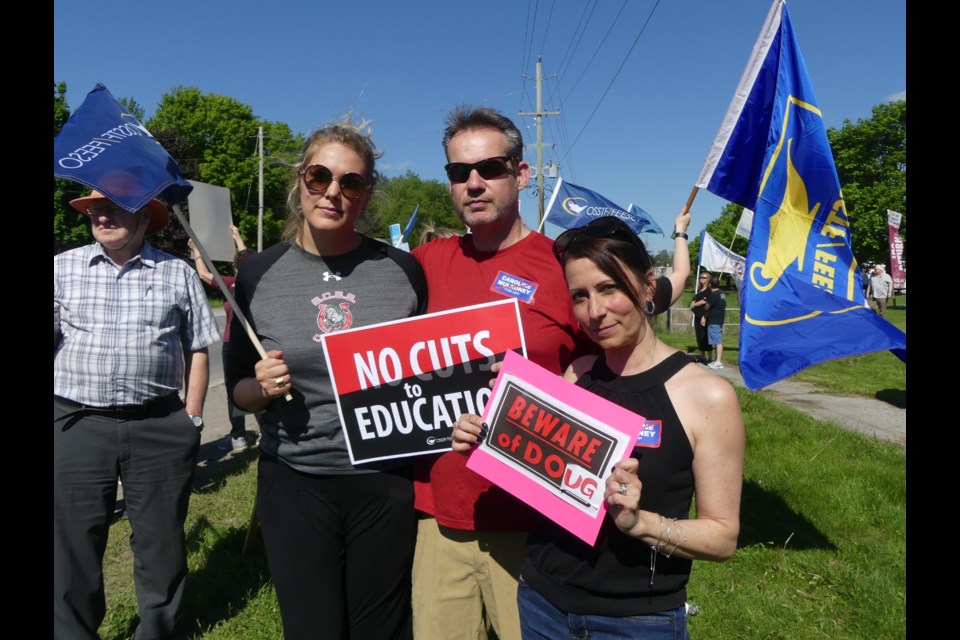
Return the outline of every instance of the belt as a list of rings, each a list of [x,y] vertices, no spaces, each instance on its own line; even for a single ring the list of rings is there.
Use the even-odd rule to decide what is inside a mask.
[[[141,419],[178,409],[183,406],[178,394],[173,393],[163,397],[150,400],[141,405],[116,405],[104,407],[97,407],[76,402],[60,396],[54,395],[54,400],[72,409],[68,415],[83,413],[110,416],[119,419]]]

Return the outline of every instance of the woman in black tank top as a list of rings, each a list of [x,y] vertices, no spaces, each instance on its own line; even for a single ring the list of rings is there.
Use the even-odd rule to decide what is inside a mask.
[[[738,399],[730,384],[657,339],[650,322],[655,292],[651,258],[641,240],[618,218],[606,217],[560,234],[553,248],[564,269],[575,313],[581,328],[602,350],[601,355],[579,358],[563,377],[644,417],[648,432],[655,430],[657,446],[637,446],[631,457],[617,464],[606,482],[604,498],[608,514],[596,543],[592,546],[546,519],[530,536],[518,593],[523,638],[688,638],[685,613],[686,587],[693,560],[725,561],[734,554],[738,535],[744,448],[744,429]],[[465,415],[454,429],[454,449],[461,450],[476,442],[480,423]],[[690,508],[696,494],[696,513],[691,517]]]

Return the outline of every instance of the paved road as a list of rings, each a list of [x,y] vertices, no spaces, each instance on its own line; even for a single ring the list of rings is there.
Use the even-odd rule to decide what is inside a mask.
[[[775,400],[804,412],[818,420],[834,422],[842,427],[868,435],[880,440],[898,443],[906,449],[906,409],[899,408],[880,400],[856,396],[839,396],[822,393],[821,389],[812,384],[788,379],[766,387]],[[725,363],[725,368],[716,372],[734,384],[745,387],[738,366]]]

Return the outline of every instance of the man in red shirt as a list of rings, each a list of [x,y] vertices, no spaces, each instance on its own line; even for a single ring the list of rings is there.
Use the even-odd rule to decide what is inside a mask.
[[[574,357],[591,344],[578,331],[563,272],[552,252],[552,240],[526,227],[519,214],[518,194],[529,183],[530,167],[522,158],[523,138],[513,122],[493,109],[458,107],[449,114],[443,142],[448,162],[446,168],[453,204],[470,233],[463,236],[439,239],[417,247],[413,252],[423,266],[429,288],[429,313],[502,299],[517,290],[528,359],[560,375]],[[536,515],[532,509],[466,468],[466,457],[453,451],[434,456],[420,456],[415,463],[416,506],[420,514],[413,572],[414,635],[419,640],[484,637],[485,619],[502,640],[520,637],[516,593],[520,568],[525,556],[526,536]],[[511,288],[495,286],[499,281],[522,282],[527,286]]]

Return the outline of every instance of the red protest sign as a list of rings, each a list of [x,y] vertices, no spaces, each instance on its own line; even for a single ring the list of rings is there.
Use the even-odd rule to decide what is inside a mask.
[[[351,460],[354,464],[449,450],[452,427],[461,413],[481,413],[490,394],[491,366],[509,350],[525,351],[518,306],[516,300],[506,300],[324,335],[324,348]]]

